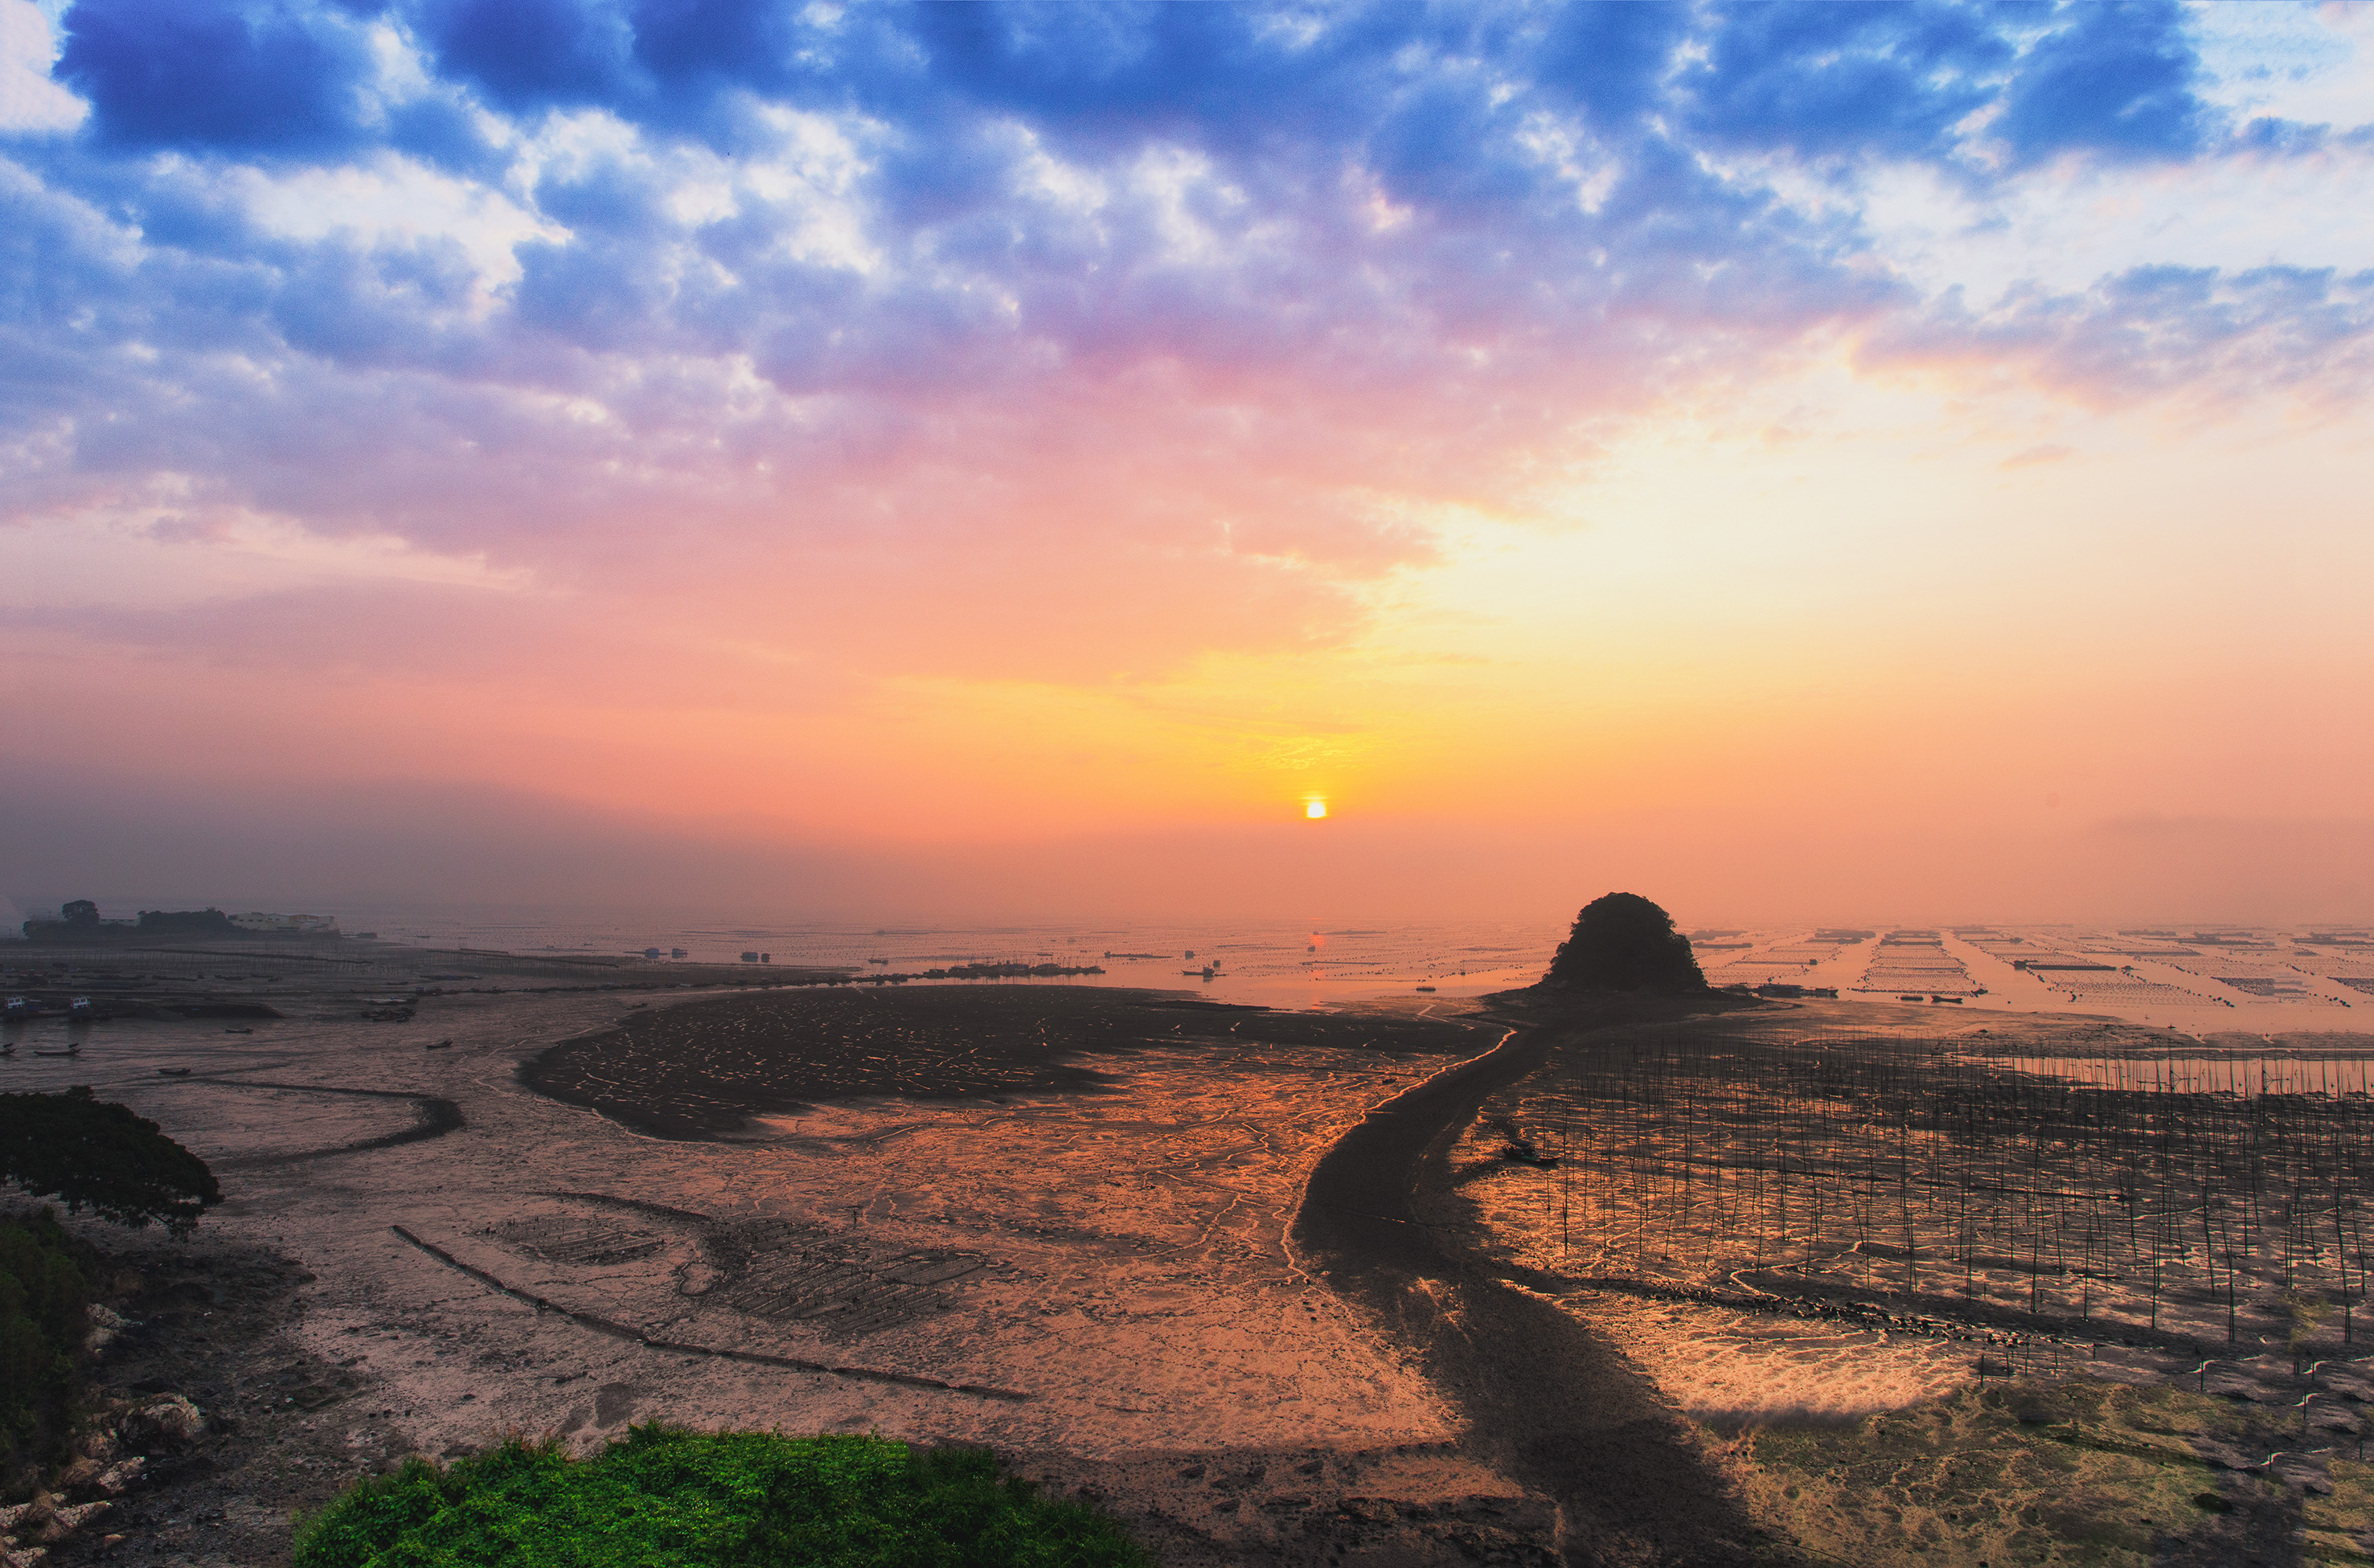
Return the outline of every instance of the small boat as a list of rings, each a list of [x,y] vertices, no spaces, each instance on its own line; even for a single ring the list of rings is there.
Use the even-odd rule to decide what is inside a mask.
[[[237,1035],[245,1036],[253,1034],[253,1028],[241,1026],[226,1027],[224,1032],[228,1035]]]
[[[191,1075],[193,1070],[187,1067],[177,1068],[160,1068],[157,1070],[158,1075],[170,1077],[186,1077]]]
[[[427,1050],[434,1050],[449,1048],[452,1047],[453,1042],[450,1037],[429,1045],[423,1047]]]
[[[1422,985],[1415,988],[1417,992],[1432,993],[1438,990],[1436,987],[1429,985]]]
[[[34,1055],[41,1057],[71,1057],[80,1055],[80,1046],[70,1046],[62,1049],[36,1049]]]

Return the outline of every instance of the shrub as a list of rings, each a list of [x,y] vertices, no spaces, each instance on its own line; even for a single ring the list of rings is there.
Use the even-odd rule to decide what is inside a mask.
[[[57,1196],[73,1213],[88,1208],[108,1220],[136,1229],[158,1220],[176,1237],[192,1234],[205,1208],[221,1202],[219,1185],[205,1163],[123,1105],[97,1101],[88,1086],[77,1085],[58,1094],[0,1094],[0,1177],[37,1196]]]
[[[73,1350],[82,1330],[88,1287],[53,1214],[45,1209],[30,1220],[0,1220],[0,1460],[12,1464],[24,1453],[52,1446],[65,1433]]]
[[[299,1530],[295,1568],[626,1568],[646,1564],[846,1568],[1150,1568],[1150,1559],[1111,1520],[1079,1504],[1040,1500],[1030,1482],[1001,1476],[993,1457],[979,1450],[920,1450],[872,1437],[698,1433],[654,1424],[638,1428],[594,1457],[572,1461],[553,1445],[515,1441],[443,1469],[416,1458],[396,1474],[358,1483]]]
[[[1686,938],[1676,930],[1671,916],[1652,901],[1629,893],[1612,893],[1592,901],[1579,912],[1568,941],[1559,945],[1545,978],[1553,986],[1631,991],[1686,992],[1706,990],[1707,985]]]

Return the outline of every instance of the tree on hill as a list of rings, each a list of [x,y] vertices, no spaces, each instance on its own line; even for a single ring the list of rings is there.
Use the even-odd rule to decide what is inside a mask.
[[[107,1220],[136,1229],[157,1220],[177,1237],[192,1234],[204,1210],[223,1200],[217,1181],[204,1162],[123,1105],[98,1101],[88,1086],[76,1085],[60,1094],[0,1094],[0,1178],[35,1196],[55,1196],[76,1213],[88,1207]]]
[[[1703,991],[1708,987],[1686,938],[1677,931],[1670,915],[1652,901],[1630,893],[1610,893],[1588,904],[1578,914],[1568,940],[1557,948],[1545,982],[1564,989],[1672,992]]]

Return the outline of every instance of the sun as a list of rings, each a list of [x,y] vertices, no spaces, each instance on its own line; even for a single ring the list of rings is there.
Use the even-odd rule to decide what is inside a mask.
[[[1325,818],[1328,814],[1328,806],[1326,801],[1320,797],[1311,797],[1305,801],[1306,818],[1313,820]]]

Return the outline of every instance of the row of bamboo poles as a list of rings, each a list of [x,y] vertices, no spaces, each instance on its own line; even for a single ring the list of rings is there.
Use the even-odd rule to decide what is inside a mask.
[[[1558,1165],[1541,1190],[1540,1243],[1562,1270],[1690,1284],[1818,1284],[1932,1305],[1946,1299],[2053,1320],[2075,1319],[2239,1341],[2280,1328],[2292,1341],[2354,1340],[2369,1265],[2365,1179],[2374,1113],[2361,1060],[2285,1061],[2239,1077],[2230,1059],[2089,1054],[2083,1036],[1996,1058],[1965,1036],[1765,1041],[1681,1037],[1602,1047],[1541,1084],[1519,1113]]]

